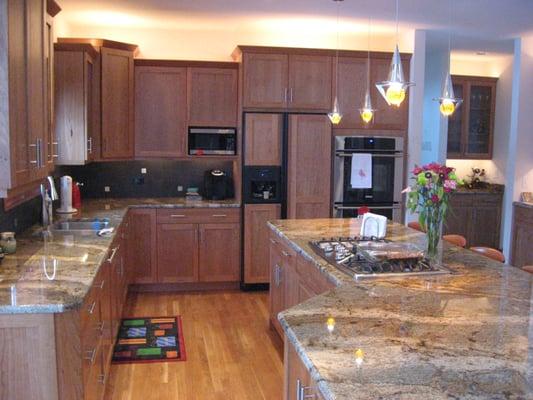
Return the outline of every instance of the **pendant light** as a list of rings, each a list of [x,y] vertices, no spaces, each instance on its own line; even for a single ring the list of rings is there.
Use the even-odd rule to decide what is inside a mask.
[[[440,106],[439,107],[440,112],[444,117],[448,117],[452,115],[458,107],[462,104],[463,100],[455,97],[451,76],[450,68],[451,48],[451,3],[452,0],[450,0],[449,14],[449,18],[448,45],[448,61],[447,72],[444,78],[443,82],[442,93],[441,97],[434,100],[439,102]]]
[[[368,27],[367,48],[367,82],[364,103],[363,107],[359,111],[360,115],[363,121],[367,124],[371,122],[373,118],[375,109],[373,109],[371,101],[370,92],[370,32],[371,22],[369,17]]]
[[[337,19],[336,26],[337,30],[336,45],[336,62],[335,60],[336,65],[335,80],[336,84],[335,89],[335,95],[333,107],[332,111],[328,115],[330,120],[333,125],[338,125],[341,121],[343,116],[340,112],[338,104],[338,100],[337,96],[338,90],[338,72],[339,50],[339,14],[340,2],[345,0],[332,0],[337,3]]]
[[[389,80],[376,83],[376,87],[389,106],[392,105],[399,107],[405,98],[407,88],[415,84],[411,82],[405,81],[398,45],[399,0],[396,0],[396,44],[391,63],[388,79]]]

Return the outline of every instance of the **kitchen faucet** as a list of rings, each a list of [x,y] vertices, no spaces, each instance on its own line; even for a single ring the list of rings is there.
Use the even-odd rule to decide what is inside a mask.
[[[42,219],[43,229],[47,229],[52,224],[53,220],[53,209],[52,207],[53,201],[59,198],[55,187],[53,177],[48,175],[46,182],[48,183],[48,188],[46,188],[46,183],[42,183],[40,186],[40,190],[42,202]]]

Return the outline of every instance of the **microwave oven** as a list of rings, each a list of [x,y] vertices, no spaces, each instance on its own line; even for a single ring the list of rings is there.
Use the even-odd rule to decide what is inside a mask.
[[[236,128],[216,128],[194,127],[189,127],[188,132],[188,155],[236,155],[237,135]]]

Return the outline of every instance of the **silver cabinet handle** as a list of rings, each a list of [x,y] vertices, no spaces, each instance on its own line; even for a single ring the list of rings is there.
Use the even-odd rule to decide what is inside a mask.
[[[93,314],[94,312],[94,310],[96,306],[96,301],[94,301],[88,309],[89,314]]]
[[[103,385],[105,385],[106,380],[106,376],[105,374],[101,374],[99,375],[98,376],[98,383],[99,383]]]
[[[296,400],[302,400],[302,387],[300,379],[297,379],[296,386]]]
[[[107,261],[110,263],[112,263],[115,256],[120,247],[120,245],[118,245],[118,246],[112,249],[112,251],[111,255],[108,259]]]
[[[290,103],[294,102],[293,101],[293,89],[291,86],[290,91]]]
[[[105,325],[105,322],[103,321],[101,322],[97,325],[96,330],[100,332],[102,334],[103,334]]]
[[[52,144],[51,148],[52,156],[50,157],[55,158],[59,158],[59,143],[57,142],[52,142],[51,144]],[[54,145],[56,147],[57,151],[54,155],[53,149]]]
[[[37,142],[34,144],[29,144],[30,149],[31,148],[35,148],[36,151],[35,156],[35,160],[29,160],[30,164],[33,164],[38,165],[38,152],[39,152]]]
[[[172,218],[185,218],[186,216],[187,215],[179,214],[173,214],[169,216]]]
[[[288,88],[284,88],[284,103],[287,103],[288,99]]]
[[[276,287],[279,287],[282,281],[282,276],[281,278],[282,272],[281,268],[280,266],[276,264],[275,267],[274,274],[274,278]]]
[[[216,217],[223,218],[228,216],[225,214],[214,214],[211,216]]]
[[[98,284],[94,284],[93,286],[100,289],[103,289],[105,284],[105,280],[103,280]]]
[[[94,364],[95,359],[96,355],[96,348],[92,349],[94,350],[86,351],[85,354],[86,354],[84,358],[86,360],[90,361],[91,364]]]
[[[287,257],[287,258],[291,257],[291,255],[285,251],[283,249],[282,252],[281,252],[283,256]]]
[[[89,137],[87,140],[87,152],[90,154],[92,154],[93,148],[93,141],[92,137]]]
[[[43,153],[42,143],[42,139],[37,139],[37,164],[39,168],[44,166],[43,161],[42,153]]]
[[[273,244],[277,244],[277,241],[271,238],[269,238],[270,242]]]

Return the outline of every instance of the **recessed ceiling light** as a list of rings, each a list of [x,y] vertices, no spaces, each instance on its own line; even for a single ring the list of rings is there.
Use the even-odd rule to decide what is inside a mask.
[[[481,56],[485,56],[487,53],[483,51],[478,51],[474,54]]]

